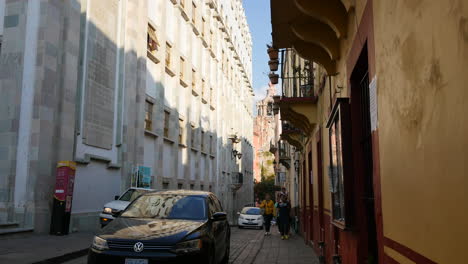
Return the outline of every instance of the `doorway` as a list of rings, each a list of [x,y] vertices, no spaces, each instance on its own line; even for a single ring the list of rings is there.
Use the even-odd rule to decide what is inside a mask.
[[[358,205],[363,207],[360,211],[364,213],[362,221],[360,221],[363,226],[363,232],[362,234],[366,252],[362,252],[363,263],[368,264],[376,264],[378,261],[378,255],[377,234],[375,212],[375,203],[373,179],[373,163],[372,140],[370,104],[369,81],[369,73],[367,44],[365,44],[354,69],[351,76],[351,98],[353,137],[354,159],[356,179],[359,184],[357,188],[359,196],[357,201]]]

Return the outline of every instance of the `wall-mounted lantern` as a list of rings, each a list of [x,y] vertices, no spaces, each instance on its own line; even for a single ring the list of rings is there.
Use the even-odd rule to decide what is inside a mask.
[[[236,158],[240,159],[242,158],[242,153],[241,153],[234,149],[233,151],[232,149],[232,158],[236,159],[234,158],[238,157]]]

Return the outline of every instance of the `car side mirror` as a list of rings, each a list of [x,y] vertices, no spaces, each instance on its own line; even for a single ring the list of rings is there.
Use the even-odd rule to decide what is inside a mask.
[[[212,219],[213,221],[217,221],[226,220],[227,218],[227,214],[224,212],[217,212],[212,215]]]
[[[117,195],[113,198],[116,200],[120,199],[119,198],[119,196]]]

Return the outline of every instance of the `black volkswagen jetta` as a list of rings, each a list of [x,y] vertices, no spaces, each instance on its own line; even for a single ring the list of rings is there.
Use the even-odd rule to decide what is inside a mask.
[[[168,263],[228,263],[230,247],[230,230],[226,214],[223,210],[219,201],[213,194],[208,192],[178,190],[147,193],[139,197],[128,206],[117,219],[113,221],[94,237],[88,258],[88,263],[116,263],[135,264]]]

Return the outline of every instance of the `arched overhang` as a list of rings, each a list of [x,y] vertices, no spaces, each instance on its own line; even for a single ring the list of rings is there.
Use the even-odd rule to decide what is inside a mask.
[[[305,19],[299,19],[291,23],[291,30],[297,38],[305,42],[315,44],[325,49],[332,60],[338,60],[340,56],[340,44],[339,40],[334,31],[331,27],[324,23],[320,21],[313,19],[303,20]]]
[[[315,44],[310,43],[300,40],[296,40],[292,46],[297,52],[301,57],[306,59],[317,63],[324,67],[328,74],[329,75],[333,75],[337,73],[336,65],[336,61],[331,58],[325,49]]]
[[[345,37],[347,33],[348,14],[346,8],[341,0],[293,0],[297,8],[303,13],[327,24],[334,30],[339,38]]]

